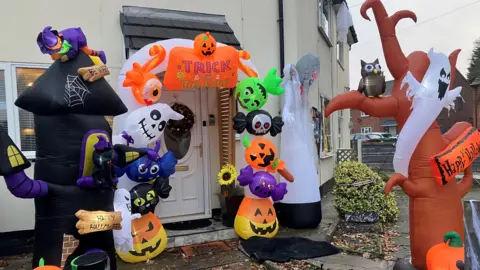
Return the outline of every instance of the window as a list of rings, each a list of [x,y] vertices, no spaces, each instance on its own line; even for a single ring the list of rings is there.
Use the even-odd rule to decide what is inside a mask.
[[[337,61],[343,69],[344,63],[344,46],[342,42],[337,42],[337,49],[336,47],[337,55]]]
[[[318,20],[319,18],[318,26],[323,32],[328,40],[330,39],[330,6],[328,0],[318,0],[318,7],[319,5],[318,14],[319,12]]]
[[[365,134],[370,133],[372,132],[372,128],[370,127],[361,127],[361,133]]]
[[[343,135],[343,110],[340,110],[338,113],[338,148],[342,148],[343,146],[343,139],[342,141]]]
[[[325,109],[327,105],[328,105],[330,101],[328,98],[321,96],[320,98],[322,109],[321,107],[322,115],[322,122],[321,151],[320,156],[322,157],[326,157],[331,155],[333,151],[332,146],[332,136],[331,117],[327,118],[325,116]]]
[[[49,65],[23,64],[19,64],[5,63],[0,65],[0,123],[4,128],[8,128],[8,134],[27,158],[35,158],[35,148],[36,150],[35,138],[33,114],[19,108],[14,105],[16,98],[36,80],[39,76],[43,74]]]
[[[361,112],[361,117],[367,117],[370,115],[365,114],[362,110]]]

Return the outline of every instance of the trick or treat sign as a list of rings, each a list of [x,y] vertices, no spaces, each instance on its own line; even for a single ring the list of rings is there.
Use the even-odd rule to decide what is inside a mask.
[[[430,161],[436,182],[442,186],[446,184],[450,181],[455,178],[456,175],[463,171],[474,162],[480,153],[480,133],[473,127],[466,130],[442,152],[430,158]]]
[[[164,84],[168,90],[179,90],[191,88],[232,88],[236,86],[238,75],[238,70],[240,62],[240,54],[234,47],[228,46],[217,47],[217,43],[213,37],[207,32],[196,37],[193,44],[193,48],[179,47],[175,47],[170,51],[168,63],[168,67],[165,74]]]

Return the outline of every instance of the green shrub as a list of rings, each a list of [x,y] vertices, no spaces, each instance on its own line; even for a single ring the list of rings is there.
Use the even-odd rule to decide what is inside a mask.
[[[383,182],[387,182],[389,179],[391,175],[388,173],[383,171],[379,171],[381,172],[378,172],[379,177],[381,178]]]
[[[380,216],[380,221],[384,223],[388,222],[392,222],[397,219],[399,212],[395,199],[392,193],[388,196],[384,196],[384,182],[380,176],[362,163],[351,161],[341,163],[335,168],[334,173],[335,183],[333,192],[334,196],[334,206],[342,217],[347,212],[375,212]],[[371,182],[367,184],[361,184],[368,182]]]

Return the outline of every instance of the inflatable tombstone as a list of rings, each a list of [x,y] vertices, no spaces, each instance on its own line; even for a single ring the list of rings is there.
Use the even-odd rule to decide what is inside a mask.
[[[281,202],[275,204],[280,224],[287,227],[294,228],[313,228],[317,227],[322,218],[320,193],[319,188],[315,152],[311,112],[311,107],[308,101],[308,91],[314,81],[318,76],[320,69],[320,60],[318,56],[310,53],[301,58],[296,65],[287,65],[284,70],[285,77],[283,84],[285,88],[284,103],[282,117],[285,124],[282,131],[280,158],[288,164],[290,172],[297,181],[287,183],[288,192]],[[307,216],[303,213],[309,213]]]
[[[94,211],[113,212],[114,189],[91,185],[87,188],[78,186],[78,179],[91,176],[94,168],[92,155],[96,151],[100,151],[98,145],[104,142],[110,142],[111,131],[104,115],[118,115],[127,111],[126,107],[103,77],[95,82],[85,82],[78,74],[78,69],[94,65],[93,59],[80,51],[76,58],[64,63],[57,61],[27,89],[18,98],[15,104],[24,110],[34,113],[36,144],[36,158],[34,174],[35,180],[30,179],[23,171],[28,166],[28,162],[8,136],[5,131],[1,131],[1,141],[0,172],[5,178],[8,188],[14,196],[25,198],[35,198],[35,239],[33,259],[33,269],[43,257],[46,264],[59,266],[64,263],[68,269],[71,260],[95,248],[105,251],[110,258],[111,269],[116,269],[114,241],[111,229],[116,227],[111,224],[101,229],[93,221],[90,227],[95,232],[80,235],[76,227],[79,221],[75,214],[81,212],[90,214]],[[144,150],[140,150],[125,146],[113,146],[116,156],[116,166],[125,166],[148,153]],[[70,239],[73,237],[79,240],[79,246],[70,254],[63,254],[64,239]]]

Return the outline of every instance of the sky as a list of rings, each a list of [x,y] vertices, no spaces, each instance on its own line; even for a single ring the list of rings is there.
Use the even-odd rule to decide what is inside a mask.
[[[427,52],[432,47],[437,51],[442,52],[448,55],[455,49],[462,49],[458,59],[457,66],[458,70],[466,76],[467,69],[475,41],[480,38],[478,14],[480,14],[480,0],[383,0],[387,13],[391,15],[400,10],[410,10],[417,14],[417,24],[410,19],[403,19],[397,25],[396,30],[399,41],[405,55],[409,54],[414,51],[422,51]],[[353,45],[349,55],[350,89],[357,89],[360,78],[360,61],[372,62],[378,58],[385,71],[387,80],[393,79],[387,70],[377,26],[375,22],[372,10],[366,11],[372,21],[364,20],[360,14],[360,7],[364,0],[349,0],[348,3],[359,42]]]

